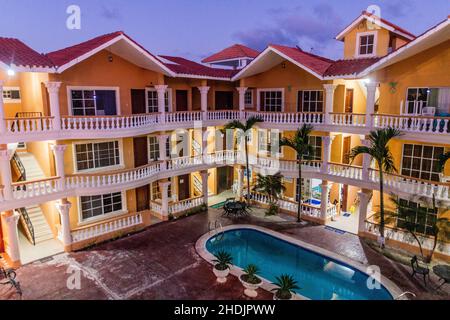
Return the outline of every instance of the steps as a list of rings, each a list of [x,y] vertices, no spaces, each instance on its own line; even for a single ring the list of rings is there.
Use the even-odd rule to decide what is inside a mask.
[[[53,234],[39,205],[34,205],[26,208],[29,217],[34,228],[35,242],[37,244],[44,241],[49,240],[54,238]],[[26,172],[26,180],[30,180],[41,179],[46,177],[35,157],[31,153],[25,152],[19,152],[18,156],[24,167]]]

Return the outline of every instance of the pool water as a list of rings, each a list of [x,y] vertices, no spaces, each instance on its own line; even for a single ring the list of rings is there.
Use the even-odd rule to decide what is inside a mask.
[[[318,206],[321,204],[321,201],[317,199],[312,198],[307,200],[306,199],[305,203],[313,205]]]
[[[222,201],[224,202],[220,202],[210,206],[212,208],[218,209],[223,207],[226,202],[227,201]]]
[[[262,232],[251,229],[237,229],[224,232],[209,239],[206,244],[206,249],[213,254],[221,250],[229,252],[233,258],[233,264],[243,269],[249,264],[256,264],[260,270],[259,275],[269,281],[274,282],[276,276],[283,274],[292,275],[298,283],[299,288],[295,292],[308,298],[316,300],[392,300],[391,294],[381,285],[380,289],[369,289],[366,284],[369,276],[345,264]]]

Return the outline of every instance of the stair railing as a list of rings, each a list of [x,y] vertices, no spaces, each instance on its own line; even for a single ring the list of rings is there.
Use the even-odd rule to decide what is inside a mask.
[[[16,210],[18,211],[20,215],[20,219],[22,224],[26,230],[26,233],[27,237],[33,245],[36,245],[35,238],[35,234],[33,225],[26,209],[27,208],[20,208]]]
[[[13,155],[12,160],[13,163],[17,169],[20,175],[17,181],[25,181],[26,179],[26,170],[20,158],[17,153],[16,151]]]

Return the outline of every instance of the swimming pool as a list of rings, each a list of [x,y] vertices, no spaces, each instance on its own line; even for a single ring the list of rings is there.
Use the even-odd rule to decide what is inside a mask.
[[[357,269],[347,264],[278,238],[258,230],[247,228],[229,229],[221,234],[212,237],[208,237],[204,245],[207,251],[213,254],[220,250],[225,250],[233,256],[233,264],[238,267],[243,268],[251,263],[257,265],[260,270],[259,275],[270,282],[275,281],[275,277],[285,273],[292,275],[297,281],[300,288],[295,293],[310,299],[319,300],[343,299],[348,300],[393,300],[392,295],[382,284],[380,289],[369,290],[366,284],[369,276]]]

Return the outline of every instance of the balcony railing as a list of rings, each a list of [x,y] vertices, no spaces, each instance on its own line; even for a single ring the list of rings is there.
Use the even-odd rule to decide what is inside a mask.
[[[350,113],[330,113],[331,123],[334,125],[345,126],[349,126],[364,127],[366,124],[366,114]]]
[[[385,114],[373,114],[374,127],[378,128],[382,128],[391,127],[403,131],[417,133],[450,134],[450,117],[428,116],[397,115]]]
[[[73,131],[82,131],[86,130],[93,131],[99,131],[123,129],[134,129],[159,123],[159,114],[155,113],[153,114],[138,114],[126,116],[63,116],[61,119],[61,126],[62,130]]]
[[[246,111],[246,117],[255,116],[261,118],[264,122],[276,124],[324,124],[324,113],[316,112],[301,112],[303,113],[295,112],[264,112]]]

